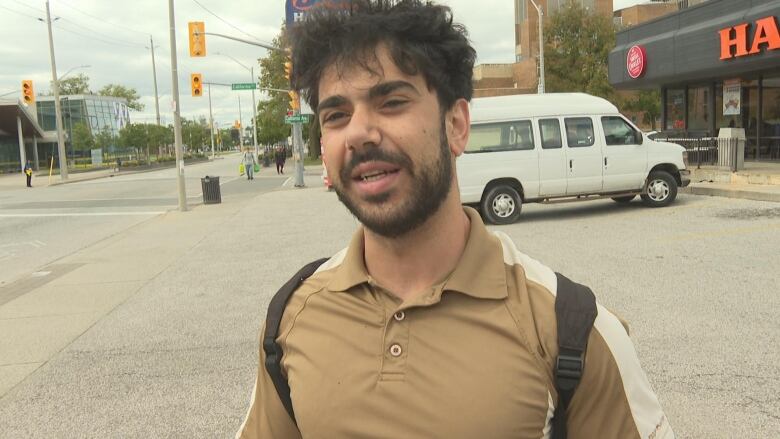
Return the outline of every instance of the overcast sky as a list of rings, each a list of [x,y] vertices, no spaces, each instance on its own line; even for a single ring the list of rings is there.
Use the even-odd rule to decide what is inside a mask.
[[[57,70],[59,76],[76,67],[68,76],[83,72],[90,77],[93,92],[111,82],[136,88],[146,106],[144,112],[131,112],[132,122],[154,122],[154,97],[149,35],[154,37],[161,116],[166,124],[172,121],[171,74],[168,12],[168,2],[164,0],[51,0],[52,17],[60,17],[53,25]],[[208,98],[191,98],[189,87],[189,74],[195,72],[203,73],[204,81],[225,83],[250,82],[250,72],[219,52],[229,55],[258,72],[257,59],[266,55],[265,49],[215,37],[207,37],[207,58],[190,58],[188,52],[187,21],[205,21],[206,31],[269,42],[278,34],[284,19],[284,0],[175,0],[178,70],[182,117],[208,116]],[[19,90],[22,79],[33,79],[37,93],[48,91],[51,75],[46,24],[37,19],[45,17],[45,0],[0,0],[0,95]],[[478,54],[478,63],[510,63],[514,58],[513,0],[443,0],[452,8],[456,21],[465,24]],[[212,102],[215,121],[223,125],[238,119],[239,96],[245,121],[252,117],[251,91],[234,92],[227,88],[212,87]],[[614,0],[615,10],[647,0]],[[257,101],[264,98],[257,92]]]

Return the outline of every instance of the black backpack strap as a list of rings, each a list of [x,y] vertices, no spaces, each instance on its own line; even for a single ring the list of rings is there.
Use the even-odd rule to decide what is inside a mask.
[[[295,419],[290,393],[290,389],[286,378],[282,373],[281,362],[283,354],[281,346],[276,342],[282,317],[287,303],[297,288],[321,266],[329,258],[323,258],[310,263],[305,266],[280,288],[270,302],[266,318],[265,334],[263,340],[263,348],[265,352],[265,367],[272,380],[280,400],[294,423]]]
[[[575,390],[583,374],[585,354],[588,337],[597,315],[596,301],[593,292],[587,287],[573,282],[556,271],[557,283],[557,290],[555,302],[559,354],[556,361],[554,373],[555,385],[559,398],[552,421],[552,439],[565,439],[567,435],[566,424],[566,412]]]

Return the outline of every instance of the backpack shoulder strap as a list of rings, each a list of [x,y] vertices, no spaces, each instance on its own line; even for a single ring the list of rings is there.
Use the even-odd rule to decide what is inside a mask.
[[[281,362],[283,354],[281,346],[276,342],[282,317],[287,303],[292,295],[304,281],[314,273],[329,258],[323,258],[310,263],[303,267],[288,281],[279,289],[270,302],[266,317],[265,332],[263,340],[263,348],[265,352],[265,368],[271,378],[280,400],[294,423],[295,419],[290,393],[290,389],[286,378],[282,373]]]
[[[554,373],[555,385],[559,398],[552,420],[552,439],[565,439],[567,435],[566,424],[566,412],[575,390],[582,376],[588,337],[597,315],[595,296],[588,287],[574,282],[556,271],[557,283],[557,290],[555,302],[559,354],[556,361]]]

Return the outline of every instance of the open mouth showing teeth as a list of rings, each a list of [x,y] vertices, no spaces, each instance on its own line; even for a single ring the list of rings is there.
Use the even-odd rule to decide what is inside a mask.
[[[376,171],[360,175],[356,180],[361,180],[367,182],[378,180],[386,176],[386,175],[393,174],[398,172],[398,170],[391,171]]]

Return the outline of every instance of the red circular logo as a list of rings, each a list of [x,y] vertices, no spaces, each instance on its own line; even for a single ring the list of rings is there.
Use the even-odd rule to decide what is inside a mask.
[[[643,46],[634,45],[630,48],[627,54],[626,61],[626,65],[629,76],[633,79],[637,79],[643,75],[646,69],[647,61],[646,52]]]

